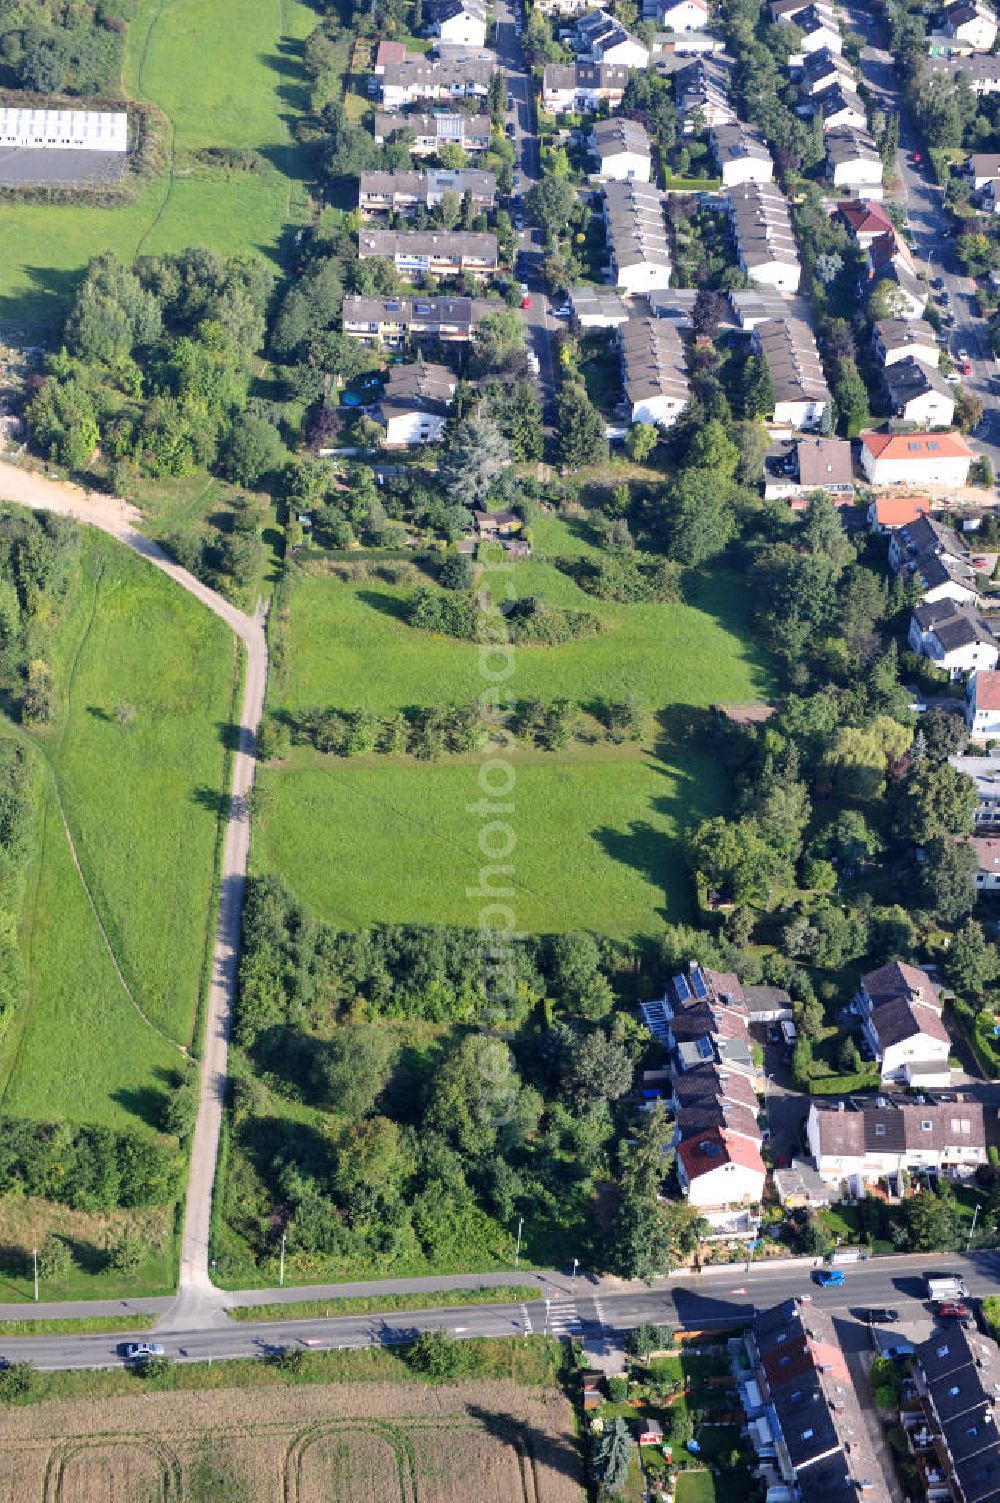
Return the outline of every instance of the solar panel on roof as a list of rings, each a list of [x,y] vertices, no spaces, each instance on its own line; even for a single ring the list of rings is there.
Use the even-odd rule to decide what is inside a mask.
[[[708,986],[700,967],[696,966],[689,972],[691,986],[696,997],[700,1000],[704,1000],[708,995]]]
[[[685,976],[683,974],[673,977],[673,984],[676,995],[679,1001],[684,1002],[690,1000],[692,994]]]

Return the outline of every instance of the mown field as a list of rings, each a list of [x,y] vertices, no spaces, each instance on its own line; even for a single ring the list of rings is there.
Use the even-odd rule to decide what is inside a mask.
[[[29,1000],[0,1048],[0,1106],[6,1112],[118,1123],[156,1115],[166,1072],[180,1061],[176,1044],[190,1045],[212,926],[213,873],[235,667],[231,637],[224,625],[163,576],[100,534],[84,533],[79,571],[54,640],[59,709],[54,725],[33,737],[40,761],[37,855],[28,877],[21,933],[29,980]],[[76,851],[78,870],[65,832],[68,825]]]
[[[317,12],[300,0],[282,0],[282,5],[260,6],[249,0],[225,0],[211,8],[190,0],[164,5],[158,0],[139,0],[127,37],[123,89],[128,97],[158,105],[172,121],[169,174],[147,183],[137,201],[115,208],[39,204],[3,205],[3,252],[0,256],[0,319],[55,324],[62,317],[77,277],[91,256],[110,248],[124,260],[204,244],[222,253],[255,250],[272,257],[286,223],[303,218],[305,191],[288,124],[303,102],[303,83],[297,45],[316,24]],[[258,174],[203,169],[192,162],[191,153],[208,146],[256,148],[275,168]]]
[[[750,645],[746,586],[722,571],[692,581],[689,604],[615,605],[596,601],[550,563],[536,560],[515,569],[516,594],[539,594],[555,606],[596,611],[606,627],[602,634],[554,647],[517,647],[506,689],[515,700],[570,698],[588,707],[632,693],[649,713],[649,738],[642,746],[576,743],[557,753],[519,748],[513,755],[516,784],[507,818],[517,838],[511,905],[523,930],[550,933],[580,926],[615,936],[655,933],[663,921],[689,918],[690,898],[678,837],[685,826],[719,809],[724,790],[722,772],[683,731],[688,714],[720,701],[759,700],[769,691],[767,665]],[[262,773],[264,801],[255,831],[253,866],[279,873],[322,916],[347,928],[374,922],[477,922],[482,900],[470,895],[483,862],[477,842],[482,817],[468,811],[479,795],[477,756],[432,763],[379,756],[345,762],[298,746],[285,762]],[[470,703],[485,690],[476,645],[413,630],[404,619],[409,585],[384,583],[372,571],[367,579],[347,582],[319,572],[300,576],[294,587],[285,635],[284,667],[273,682],[273,709],[293,716],[310,706],[367,707],[380,713],[435,703]]]
[[[225,1496],[256,1503],[416,1503],[456,1503],[469,1497],[470,1477],[479,1503],[575,1503],[585,1497],[569,1402],[557,1392],[488,1380],[439,1388],[380,1383],[270,1386],[267,1392],[227,1388],[201,1393],[160,1393],[154,1404],[142,1396],[46,1403],[0,1416],[0,1498],[6,1503],[132,1503],[183,1497],[199,1500]]]

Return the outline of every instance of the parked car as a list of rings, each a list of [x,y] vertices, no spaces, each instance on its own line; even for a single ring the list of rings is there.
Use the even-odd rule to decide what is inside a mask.
[[[971,1313],[968,1307],[959,1303],[947,1302],[938,1305],[936,1312],[939,1318],[964,1320],[969,1318]]]
[[[911,154],[911,162],[915,165],[920,165],[922,161],[922,153],[919,151],[913,151]]]
[[[508,110],[514,109],[515,105],[514,94],[510,91],[508,91],[507,100],[507,106]]]
[[[939,276],[931,279],[931,286],[939,291],[944,288],[944,279]]]
[[[506,122],[504,127],[505,133],[509,138],[514,139],[516,132],[516,125],[511,121]]]
[[[826,1269],[822,1268],[814,1271],[813,1277],[815,1282],[821,1287],[838,1287],[844,1284],[845,1280],[844,1272],[839,1269]]]
[[[520,213],[515,213],[513,220],[513,224],[516,231],[521,232],[525,229],[525,223],[523,215]]]
[[[161,1356],[165,1354],[165,1349],[161,1344],[150,1342],[133,1342],[125,1344],[124,1357],[126,1362],[136,1364],[145,1363],[155,1356]]]
[[[873,1307],[861,1312],[861,1317],[867,1324],[893,1324],[899,1321],[899,1311],[884,1307]]]
[[[956,371],[952,370],[945,375],[944,379],[950,384],[957,385],[961,383],[961,375]]]

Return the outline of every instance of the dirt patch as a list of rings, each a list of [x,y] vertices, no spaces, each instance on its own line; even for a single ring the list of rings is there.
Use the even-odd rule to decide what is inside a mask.
[[[51,1403],[0,1412],[0,1503],[134,1503],[138,1499],[170,1503],[208,1446],[231,1455],[233,1468],[249,1480],[252,1503],[454,1503],[475,1497],[477,1503],[582,1503],[581,1462],[574,1442],[571,1405],[560,1395],[502,1382],[481,1382],[444,1388],[374,1384],[143,1394],[118,1399]]]

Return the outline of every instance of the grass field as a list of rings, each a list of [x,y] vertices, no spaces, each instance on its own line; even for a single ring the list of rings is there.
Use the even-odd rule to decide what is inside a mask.
[[[432,1291],[426,1293],[344,1297],[277,1304],[231,1306],[228,1311],[230,1319],[247,1322],[325,1318],[350,1314],[404,1312],[416,1309],[449,1308],[541,1300],[539,1285],[511,1285]]]
[[[155,1114],[165,1072],[180,1059],[170,1040],[190,1045],[213,920],[211,898],[226,740],[234,686],[234,650],[226,627],[162,575],[98,533],[84,533],[79,574],[55,637],[54,669],[60,710],[53,726],[34,738],[40,758],[40,844],[30,876],[21,933],[29,971],[29,1000],[0,1053],[0,1104],[8,1112],[118,1122]],[[117,975],[95,915],[96,907],[126,984]],[[73,861],[62,814],[74,841],[83,877]],[[128,711],[128,724],[119,723],[119,707]]]
[[[231,1382],[238,1369],[255,1367],[268,1392],[209,1384],[216,1391],[160,1393],[154,1406],[142,1393],[143,1381],[130,1374],[114,1374],[118,1394],[98,1400],[82,1397],[0,1414],[0,1497],[10,1500],[45,1496],[54,1503],[99,1503],[182,1496],[221,1497],[223,1493],[196,1481],[212,1466],[227,1495],[251,1503],[394,1503],[465,1503],[473,1476],[478,1503],[583,1503],[582,1469],[569,1402],[552,1388],[529,1389],[509,1380],[466,1381],[441,1389],[385,1383],[337,1384],[310,1358],[317,1375],[308,1385],[266,1382],[274,1373],[262,1364],[217,1364],[215,1373]],[[186,1369],[212,1377],[213,1368]]]
[[[506,690],[514,699],[569,697],[589,706],[632,692],[651,713],[647,746],[576,745],[557,754],[522,749],[515,752],[516,789],[509,820],[517,838],[512,904],[520,929],[539,933],[583,927],[616,936],[655,933],[662,923],[690,917],[690,896],[677,836],[687,824],[719,809],[725,791],[722,770],[681,729],[687,715],[720,700],[750,700],[767,695],[767,665],[749,645],[746,586],[724,571],[692,580],[688,604],[624,606],[596,602],[550,563],[533,561],[513,571],[517,594],[540,593],[555,606],[596,610],[606,625],[604,633],[555,648],[517,648]],[[456,759],[430,765],[407,759],[333,760],[297,747],[286,763],[263,772],[264,806],[255,828],[253,867],[278,872],[321,916],[348,928],[372,922],[477,922],[482,900],[472,895],[483,860],[477,843],[481,819],[468,811],[478,796],[478,758]],[[299,578],[292,593],[283,667],[272,686],[273,708],[294,713],[313,705],[366,706],[383,713],[412,705],[471,702],[485,690],[476,645],[419,632],[403,620],[409,588],[372,578],[347,583],[315,572]],[[563,552],[570,534],[584,550],[586,537],[555,520],[548,526],[551,546]]]
[[[126,42],[124,88],[127,96],[159,106],[172,120],[171,172],[145,185],[137,201],[114,208],[36,204],[3,206],[3,253],[0,257],[0,319],[55,324],[62,316],[79,274],[90,257],[109,248],[129,262],[139,253],[157,254],[203,243],[222,253],[254,249],[272,257],[286,223],[304,218],[305,191],[288,124],[306,98],[297,45],[317,23],[317,12],[301,0],[261,7],[250,0],[225,0],[211,8],[192,0],[140,0]],[[205,146],[256,147],[276,169],[259,175],[194,168],[189,154]]]

